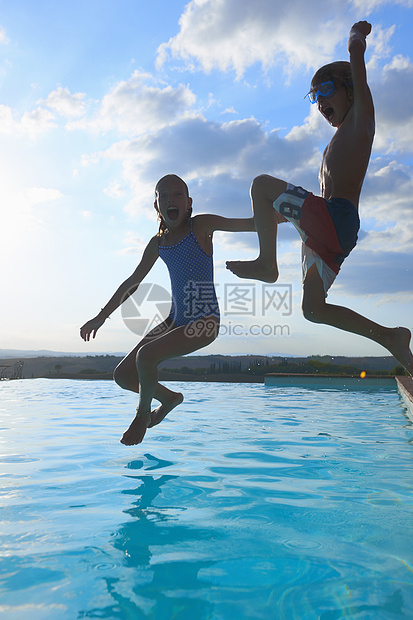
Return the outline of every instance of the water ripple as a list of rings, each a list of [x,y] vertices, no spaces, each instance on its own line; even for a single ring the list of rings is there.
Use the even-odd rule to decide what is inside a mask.
[[[110,382],[82,382],[35,380],[1,385],[2,507],[0,582],[2,597],[0,613],[41,620],[45,608],[57,619],[94,617],[216,620],[237,618],[279,619],[378,618],[399,617],[413,605],[411,546],[406,544],[413,528],[412,459],[412,425],[407,422],[396,390],[345,392],[284,387],[268,389],[261,385],[173,384],[186,394],[184,404],[148,433],[142,446],[127,448],[118,442],[136,407],[136,396],[123,392]]]

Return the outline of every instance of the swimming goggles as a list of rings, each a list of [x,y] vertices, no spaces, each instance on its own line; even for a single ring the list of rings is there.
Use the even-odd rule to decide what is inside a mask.
[[[310,90],[305,97],[309,96],[308,97],[311,103],[312,104],[316,104],[318,96],[323,96],[321,97],[327,98],[331,97],[336,91],[337,87],[334,81],[327,81]]]

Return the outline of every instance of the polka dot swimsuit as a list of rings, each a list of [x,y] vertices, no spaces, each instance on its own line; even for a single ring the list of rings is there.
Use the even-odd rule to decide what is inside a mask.
[[[193,232],[191,219],[191,229],[189,234],[178,243],[172,246],[158,246],[159,257],[165,262],[168,269],[171,281],[172,295],[172,304],[169,316],[174,322],[176,326],[182,326],[201,318],[212,315],[219,318],[219,308],[214,285],[213,272],[213,254],[208,255],[201,247]]]

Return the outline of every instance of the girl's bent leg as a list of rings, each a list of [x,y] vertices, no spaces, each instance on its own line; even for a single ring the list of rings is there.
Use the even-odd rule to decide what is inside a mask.
[[[118,365],[114,371],[114,380],[121,388],[139,393],[139,379],[136,361],[137,355],[141,347],[159,337],[171,329],[172,321],[168,319],[162,323],[148,333],[130,352]],[[182,394],[168,389],[163,385],[158,383],[154,396],[161,404],[169,410],[173,408],[183,400]],[[155,410],[152,416],[154,419]],[[152,425],[153,419],[150,425]]]
[[[127,445],[134,445],[141,442],[148,427],[153,426],[160,422],[169,411],[167,407],[156,409],[153,421],[149,417],[151,405],[158,385],[158,364],[167,359],[188,354],[207,346],[216,338],[219,327],[219,321],[214,317],[208,317],[185,326],[177,327],[157,338],[144,344],[137,353],[137,365],[139,380],[139,403],[136,416],[132,423],[122,437],[121,442]]]
[[[252,261],[227,261],[227,268],[239,277],[256,279],[268,282],[275,282],[278,277],[278,270],[276,256],[276,243],[277,225],[279,216],[273,207],[273,203],[285,190],[287,186],[286,182],[268,175],[261,175],[254,179],[251,188],[251,198],[255,224],[259,240],[259,257]]]

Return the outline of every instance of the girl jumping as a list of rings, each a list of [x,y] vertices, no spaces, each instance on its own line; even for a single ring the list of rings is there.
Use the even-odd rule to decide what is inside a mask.
[[[119,287],[97,316],[83,325],[79,333],[86,342],[95,337],[97,332],[114,310],[136,291],[159,257],[166,263],[171,280],[172,302],[169,316],[146,335],[119,364],[114,371],[114,378],[120,387],[140,394],[135,418],[120,440],[124,445],[136,445],[142,441],[147,429],[160,423],[168,413],[183,401],[183,395],[167,388],[158,382],[158,364],[167,359],[191,353],[212,343],[218,334],[220,317],[213,277],[213,254],[212,237],[215,230],[238,232],[255,230],[254,218],[232,219],[210,214],[192,216],[192,201],[186,183],[178,176],[170,174],[158,180],[155,190],[155,206],[160,224],[158,234],[150,240],[135,271]],[[153,397],[161,404],[151,412],[151,405]]]

